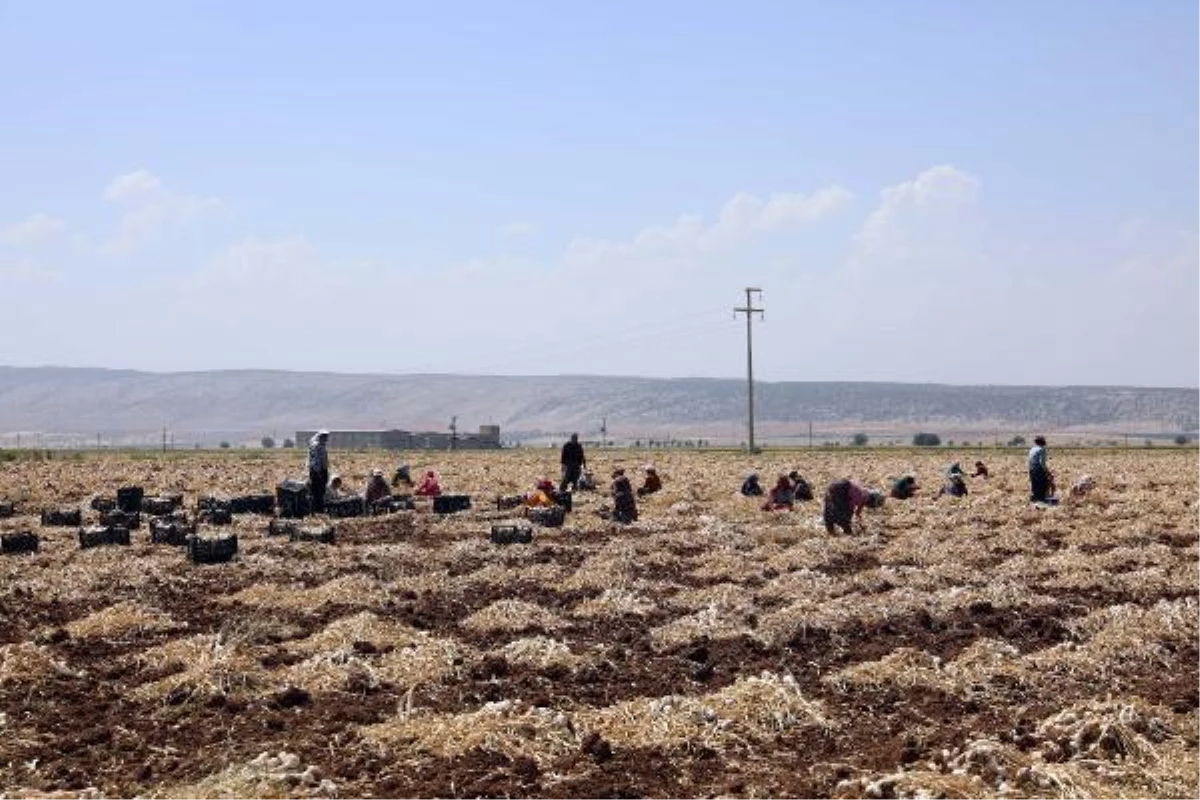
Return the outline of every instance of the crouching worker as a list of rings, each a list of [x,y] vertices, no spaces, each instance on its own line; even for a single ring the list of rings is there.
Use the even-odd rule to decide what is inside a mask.
[[[795,498],[793,485],[788,476],[780,475],[776,484],[771,491],[766,502],[763,506],[763,510],[767,511],[786,510],[792,510]]]
[[[957,461],[948,469],[945,482],[938,492],[938,497],[945,495],[956,497],[960,497],[967,496],[969,492],[968,487],[965,481],[965,475]]]
[[[614,506],[612,517],[615,521],[628,524],[638,520],[638,514],[635,496],[631,483],[622,468],[617,468],[613,473],[612,491]]]
[[[370,505],[380,501],[390,496],[390,488],[384,477],[383,471],[377,468],[372,470],[370,478],[368,480],[364,493],[364,497],[367,504]]]
[[[890,496],[895,499],[903,500],[912,498],[920,488],[917,483],[915,478],[912,474],[907,474],[896,480],[893,484],[890,492]]]
[[[342,477],[338,474],[334,474],[331,478],[325,496],[326,500],[334,501],[347,499],[354,496],[353,492],[349,491],[345,486]]]
[[[442,493],[442,489],[437,475],[435,471],[429,469],[425,474],[415,491],[415,495],[426,497],[439,497]]]
[[[657,492],[662,489],[662,482],[653,466],[645,466],[645,476],[643,485],[637,489],[637,497],[643,497]]]
[[[884,498],[880,492],[867,489],[848,479],[841,479],[830,484],[825,494],[823,512],[825,527],[830,534],[834,533],[834,527],[840,527],[846,535],[851,535],[853,531],[852,525],[855,518],[862,522],[862,509],[866,507],[877,508],[882,506]]]
[[[760,496],[764,495],[764,491],[760,483],[758,474],[750,471],[747,475],[740,489],[741,494],[748,497],[753,496]]]
[[[393,487],[398,487],[402,486],[410,489],[415,485],[411,477],[410,468],[409,464],[402,464],[396,469],[391,482]]]
[[[553,483],[547,479],[543,479],[538,481],[533,491],[525,495],[523,500],[523,504],[528,507],[547,507],[555,505],[557,496]]]
[[[814,499],[812,488],[805,478],[798,471],[792,470],[788,476],[792,483],[793,494],[795,502],[810,501]]]

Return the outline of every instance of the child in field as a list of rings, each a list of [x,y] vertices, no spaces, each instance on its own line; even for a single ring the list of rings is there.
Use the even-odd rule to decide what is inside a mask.
[[[913,497],[920,488],[917,484],[914,475],[908,474],[896,480],[893,484],[890,494],[893,499],[909,499]]]

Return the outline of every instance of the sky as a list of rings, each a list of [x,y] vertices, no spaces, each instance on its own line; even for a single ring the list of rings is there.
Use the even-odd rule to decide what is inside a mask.
[[[1196,2],[1115,0],[670,2],[24,2],[0,1],[0,364],[90,366],[167,371],[256,368],[346,372],[744,377],[746,368],[745,287],[762,288],[753,334],[754,375],[761,380],[1200,386],[1200,121]]]

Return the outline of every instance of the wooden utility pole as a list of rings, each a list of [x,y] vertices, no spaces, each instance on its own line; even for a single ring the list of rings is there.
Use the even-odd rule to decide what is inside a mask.
[[[753,300],[753,295],[762,293],[760,288],[748,287],[744,290],[746,294],[746,306],[734,309],[735,315],[742,313],[746,314],[747,330],[746,340],[747,348],[748,415],[748,449],[750,453],[756,452],[754,433],[754,393],[752,347],[752,318],[754,313],[760,314],[760,319],[764,318],[764,309],[754,307]]]

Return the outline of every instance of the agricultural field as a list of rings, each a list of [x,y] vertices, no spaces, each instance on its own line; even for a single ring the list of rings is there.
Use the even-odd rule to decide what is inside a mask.
[[[1023,452],[877,449],[747,454],[591,452],[596,475],[654,460],[666,489],[640,503],[641,521],[623,528],[599,517],[605,493],[579,493],[564,528],[535,530],[532,544],[493,545],[487,532],[513,513],[495,511],[495,495],[528,491],[539,476],[557,477],[557,452],[548,449],[479,453],[405,454],[415,471],[436,466],[448,491],[472,494],[473,510],[441,517],[425,506],[386,516],[337,521],[337,543],[294,543],[266,535],[266,517],[237,515],[240,553],[228,564],[192,565],[179,547],[151,544],[144,526],[129,545],[79,549],[74,528],[41,527],[40,510],[70,504],[92,522],[91,498],[134,484],[153,494],[182,493],[190,510],[199,496],[271,491],[279,480],[303,474],[303,451],[117,455],[0,463],[0,500],[16,501],[18,515],[0,521],[3,531],[32,530],[43,536],[39,553],[0,555],[0,796],[473,796],[1196,797],[1198,793],[1198,462],[1196,450],[1055,451],[1050,460],[1062,489],[1086,472],[1097,482],[1092,494],[1049,508],[1030,507]],[[876,487],[909,470],[919,477],[922,495],[868,512],[853,536],[827,535],[820,520],[820,494],[828,481],[848,475]],[[777,474],[798,468],[819,497],[791,512],[766,513],[735,490],[751,467],[770,485]],[[950,460],[970,463],[987,460],[992,477],[971,481],[967,498],[932,497]],[[397,456],[332,451],[333,468],[358,489],[374,465],[391,474]]]

